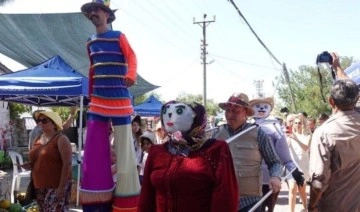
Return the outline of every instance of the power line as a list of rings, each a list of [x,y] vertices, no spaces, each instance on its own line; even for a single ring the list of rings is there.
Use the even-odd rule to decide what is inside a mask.
[[[185,74],[192,69],[189,69],[193,66],[198,59],[197,57],[196,59],[195,59],[184,68],[180,71],[177,73],[182,73],[180,74],[172,73],[170,78],[166,79],[163,80],[163,83],[159,83],[163,88],[164,86],[169,84],[173,81],[175,81],[173,80],[179,81],[179,78],[182,76],[189,76]],[[173,86],[173,83],[172,84]]]
[[[155,21],[159,23],[166,28],[167,28],[168,31],[172,33],[176,36],[183,40],[185,44],[186,44],[190,47],[195,49],[196,47],[192,45],[194,44],[188,43],[190,42],[188,36],[183,36],[185,37],[180,36],[179,33],[172,30],[161,20],[159,20],[164,18],[159,18],[145,8],[140,4],[135,1],[130,1],[133,2],[135,4],[141,9],[151,16]],[[166,36],[162,33],[153,29],[150,24],[148,24],[144,23],[141,19],[138,18],[138,16],[132,14],[124,9],[122,9],[122,12],[124,12],[137,21],[156,34],[160,37],[167,41],[177,48],[180,49],[182,49],[177,46],[180,44],[174,44],[174,42],[170,38]],[[118,4],[114,2],[115,5],[119,7],[119,5]],[[182,48],[184,47],[183,45]]]
[[[296,111],[296,108],[294,100],[293,94],[290,83],[289,78],[288,71],[284,62],[283,65],[274,55],[263,42],[256,33],[236,5],[233,0],[227,0],[231,2],[239,14],[240,16],[245,22],[251,31],[260,43],[274,60],[281,66],[283,67],[285,78],[289,87],[291,101],[292,101],[293,110]]]
[[[170,20],[171,20],[172,25],[176,25],[176,31],[172,30],[168,27],[167,23],[171,23],[169,22],[163,22],[162,25],[164,26],[170,31],[178,36],[183,40],[189,41],[190,40],[189,38],[193,36],[192,30],[184,30],[183,26],[188,26],[186,25],[181,25],[176,22],[176,17],[174,20],[174,14],[177,14],[172,12],[170,17],[168,14],[164,13],[163,8],[161,8],[156,4],[150,3],[148,2],[151,7],[155,8],[155,10],[153,10],[158,12],[155,14],[159,14],[161,13],[166,19],[163,20],[169,19]],[[161,23],[159,19],[152,13],[151,12],[151,16],[155,18],[160,23]],[[184,33],[184,37],[180,37],[179,33],[180,31]],[[197,48],[191,44],[188,45],[192,47],[193,48]],[[165,6],[169,7],[166,5],[165,5]],[[167,11],[169,11],[168,8]],[[142,8],[145,10],[143,7]],[[160,19],[162,19],[161,17]]]
[[[282,66],[282,64],[273,54],[263,42],[256,33],[248,22],[244,16],[241,12],[236,5],[233,0],[229,0],[233,5],[238,12],[241,17],[245,22],[250,29],[251,31],[260,43],[265,49],[279,65]]]
[[[259,67],[265,68],[268,69],[279,70],[274,67],[260,65],[256,64],[250,63],[236,59],[227,57],[214,54],[210,53],[209,55],[211,55],[211,56],[223,59],[230,60],[236,62],[242,63],[248,65]]]

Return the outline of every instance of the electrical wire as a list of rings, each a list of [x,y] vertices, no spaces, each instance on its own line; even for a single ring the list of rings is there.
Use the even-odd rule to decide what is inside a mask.
[[[283,64],[278,60],[270,50],[259,37],[255,31],[253,29],[244,16],[236,5],[233,0],[227,0],[230,1],[237,11],[242,19],[244,20],[246,24],[257,39],[259,42],[265,49],[272,58],[273,59],[281,66],[283,67],[283,70],[286,75],[285,75],[290,92],[290,96],[294,112],[295,110],[296,112],[296,107],[295,103],[291,86],[288,76],[288,72],[285,63]]]
[[[185,52],[185,49],[184,49],[177,45],[180,45],[173,42],[173,41],[162,34],[158,31],[154,30],[150,25],[146,24],[139,19],[135,16],[134,16],[130,13],[129,13],[125,10],[123,10],[121,11],[125,13],[138,22],[148,29],[153,32],[157,35],[160,36],[158,37],[164,40],[162,41],[166,41],[176,48],[185,53],[187,54],[189,53]]]
[[[236,59],[231,58],[227,57],[214,54],[209,53],[209,55],[215,57],[223,59],[230,60],[236,62],[242,63],[247,65],[259,67],[269,69],[271,69],[274,70],[272,69],[279,70],[273,67],[265,66],[256,64],[250,63]]]
[[[194,49],[196,49],[198,48],[192,45],[189,41],[188,42],[189,36],[182,37],[179,35],[179,31],[175,31],[170,29],[167,24],[163,21],[165,19],[158,18],[158,17],[153,14],[155,13],[150,12],[144,7],[140,4],[135,1],[131,1],[135,4],[140,8],[143,10],[159,23],[166,28],[168,29],[166,30],[172,33],[176,36],[178,37],[185,43],[190,47]],[[149,5],[152,5],[154,8],[153,4],[150,3]],[[159,9],[156,9],[156,11],[159,11]]]
[[[184,19],[183,19],[179,16],[178,16],[176,11],[174,11],[166,2],[169,0],[163,0],[162,3],[166,8],[166,9],[170,11],[171,14],[177,17],[178,17],[178,19],[183,23],[181,24],[185,24],[183,25],[188,27],[187,28],[190,34],[193,35],[193,31],[194,29],[190,27],[189,23],[184,21]]]
[[[259,37],[255,31],[253,29],[244,16],[241,12],[236,5],[233,0],[227,0],[231,2],[241,17],[245,22],[246,24],[257,39],[260,43],[271,56],[281,67],[282,65],[282,64],[274,55],[270,50]]]
[[[173,81],[175,80],[179,81],[179,77],[180,79],[179,75],[173,73],[170,78],[166,79],[163,80],[163,83],[158,83],[161,87],[165,87],[164,86],[169,84]],[[189,76],[185,74],[187,72],[191,70],[190,67],[191,67],[196,63],[194,62],[198,61],[198,58],[194,59],[191,63],[188,63],[190,64],[184,67],[186,68],[180,69],[182,70],[178,72],[182,74],[180,76]]]

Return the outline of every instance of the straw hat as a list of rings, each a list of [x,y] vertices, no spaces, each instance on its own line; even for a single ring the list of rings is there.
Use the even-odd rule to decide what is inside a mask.
[[[254,99],[249,102],[249,106],[251,107],[259,103],[266,103],[271,105],[271,108],[275,107],[274,106],[274,102],[273,98],[269,97],[265,98]]]
[[[116,18],[114,12],[117,10],[111,10],[110,7],[110,0],[93,0],[92,2],[82,5],[81,10],[84,15],[88,18],[89,18],[88,15],[93,7],[98,7],[105,11],[105,12],[109,13],[109,17],[107,21],[107,23],[109,23],[113,22]]]
[[[44,110],[36,110],[34,111],[33,112],[32,117],[35,121],[38,119],[36,118],[38,113],[41,112],[46,111]]]
[[[219,107],[224,110],[226,110],[228,106],[232,106],[236,105],[244,107],[246,110],[246,115],[248,116],[252,116],[254,115],[254,111],[249,105],[249,100],[247,95],[243,93],[238,93],[231,95],[227,102],[221,103],[219,103]]]
[[[40,115],[43,115],[50,119],[55,123],[57,130],[61,130],[63,129],[62,124],[62,120],[58,113],[51,111],[39,111],[41,112],[36,112],[35,115],[36,121]]]

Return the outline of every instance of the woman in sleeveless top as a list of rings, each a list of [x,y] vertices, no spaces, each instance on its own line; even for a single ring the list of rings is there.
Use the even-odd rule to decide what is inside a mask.
[[[69,139],[64,135],[59,132],[62,128],[62,121],[60,117],[56,112],[48,111],[42,111],[35,114],[36,120],[43,132],[36,140],[33,147],[29,153],[29,158],[32,168],[32,177],[35,189],[36,197],[37,202],[41,211],[68,211],[69,200],[71,192],[71,174],[72,148]]]
[[[307,121],[305,117],[298,115],[296,115],[293,121],[292,132],[287,134],[287,139],[290,151],[291,156],[293,160],[298,167],[304,174],[305,181],[309,179],[309,149],[311,138],[311,134],[309,129],[307,125]],[[300,198],[302,202],[304,209],[306,209],[307,203],[306,185],[302,186],[297,186],[295,180],[290,177],[288,178],[289,190],[289,205],[292,212],[295,210],[296,196],[297,192],[299,192]]]

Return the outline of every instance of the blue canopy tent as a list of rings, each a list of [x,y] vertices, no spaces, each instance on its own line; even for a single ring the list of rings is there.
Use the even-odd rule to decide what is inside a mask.
[[[37,106],[80,106],[87,103],[87,99],[81,100],[81,97],[88,97],[88,79],[84,76],[76,71],[70,66],[59,56],[56,56],[32,68],[12,73],[6,74],[0,76],[0,100],[3,101],[13,102]],[[82,103],[79,101],[85,101]]]
[[[162,103],[152,95],[149,98],[142,103],[138,105],[134,106],[134,109],[135,113],[141,116],[156,116],[156,117],[160,116]]]
[[[3,101],[13,102],[37,106],[80,106],[80,115],[79,128],[82,129],[83,117],[83,105],[88,104],[88,80],[86,77],[75,70],[69,65],[59,56],[55,56],[37,66],[17,72],[6,74],[0,76],[0,100]],[[82,150],[82,133],[79,133],[78,138],[79,150]],[[78,168],[78,176],[80,176],[80,168]],[[81,160],[79,154],[78,158]]]
[[[30,69],[15,73],[0,76],[0,100],[34,105],[49,106],[62,106],[83,105],[79,100],[84,100],[84,105],[87,104],[88,86],[88,80],[84,77],[88,77],[89,59],[86,50],[86,42],[88,38],[96,32],[92,23],[80,12],[74,13],[50,13],[28,14],[0,14],[0,30],[2,33],[0,37],[0,53],[3,54]],[[138,74],[136,84],[128,89],[135,98],[159,87],[148,82]],[[49,69],[47,64],[41,67],[47,69],[42,72],[34,67],[53,56],[58,55],[66,61],[68,65],[63,67],[69,71],[56,69]],[[82,115],[80,115],[80,128],[82,121]],[[79,202],[79,196],[77,193],[77,206]],[[80,176],[80,168],[77,175]],[[78,140],[81,142],[82,135]],[[80,155],[78,160],[81,161]],[[82,74],[78,76],[78,72]]]
[[[360,84],[360,61],[357,62],[352,64],[352,65],[345,69],[345,73],[353,80],[358,84]]]

